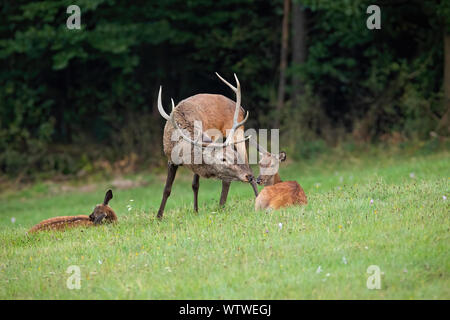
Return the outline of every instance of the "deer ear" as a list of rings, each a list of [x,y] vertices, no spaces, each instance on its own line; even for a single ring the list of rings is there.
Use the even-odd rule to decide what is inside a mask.
[[[278,158],[280,158],[278,159],[282,162],[286,160],[286,152],[282,151],[281,151]]]
[[[108,190],[105,195],[105,196],[104,200],[103,205],[108,205],[109,201],[113,198],[112,190]]]

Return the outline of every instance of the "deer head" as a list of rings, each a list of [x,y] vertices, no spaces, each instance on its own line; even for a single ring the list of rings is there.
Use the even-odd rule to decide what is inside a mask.
[[[273,185],[282,181],[278,173],[279,167],[280,162],[286,161],[286,152],[282,151],[278,154],[274,154],[269,152],[257,143],[253,142],[256,147],[258,151],[260,156],[259,167],[260,172],[258,177],[256,180],[257,184],[266,186]]]
[[[105,197],[103,203],[96,206],[93,211],[89,216],[90,220],[94,222],[94,224],[100,224],[104,218],[108,222],[117,221],[117,217],[115,213],[112,209],[108,204],[109,202],[113,197],[112,191],[108,190],[105,195]]]
[[[220,148],[204,148],[202,155],[204,163],[210,167],[210,171],[213,171],[218,179],[226,181],[238,181],[254,183],[254,178],[253,173],[250,167],[241,157],[237,150],[236,151],[233,146],[231,146]]]

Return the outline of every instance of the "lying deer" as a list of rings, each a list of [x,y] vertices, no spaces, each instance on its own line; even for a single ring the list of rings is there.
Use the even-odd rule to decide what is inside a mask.
[[[32,233],[45,230],[62,230],[68,228],[82,226],[93,226],[102,223],[103,219],[108,222],[113,222],[117,220],[117,216],[112,209],[108,204],[113,197],[112,190],[107,190],[103,203],[96,206],[93,211],[89,216],[85,215],[71,216],[62,216],[48,219],[41,222],[31,228],[27,233]]]
[[[307,204],[307,198],[303,189],[296,181],[282,181],[278,172],[279,164],[286,160],[286,154],[283,150],[278,154],[272,154],[259,145],[256,145],[261,157],[259,164],[260,174],[257,179],[257,183],[266,187],[260,192],[255,201],[255,210],[260,210],[264,209],[269,210],[296,205],[302,205]]]
[[[257,188],[252,170],[248,164],[245,142],[249,137],[244,138],[244,124],[248,118],[248,111],[244,118],[244,111],[241,107],[241,93],[239,80],[235,74],[236,88],[216,73],[219,78],[236,93],[236,103],[223,95],[213,94],[198,94],[190,97],[178,103],[176,107],[172,99],[172,110],[169,116],[164,110],[161,100],[161,94],[162,88],[160,87],[158,98],[158,109],[162,117],[167,120],[164,130],[163,143],[164,152],[168,159],[168,173],[161,203],[157,217],[162,218],[167,199],[170,195],[172,186],[178,167],[184,165],[194,173],[192,184],[194,195],[194,210],[198,212],[198,201],[199,177],[222,179],[222,190],[220,200],[220,206],[225,205],[231,181],[239,181],[251,183],[256,197],[258,195]],[[188,160],[181,156],[174,159],[172,153],[175,148],[189,151]],[[195,120],[201,122],[202,132],[195,138],[196,129],[194,125]],[[193,160],[196,152],[201,154],[203,161],[197,165]],[[219,136],[226,137],[225,142],[221,143],[216,142]],[[214,135],[209,132],[215,131]]]

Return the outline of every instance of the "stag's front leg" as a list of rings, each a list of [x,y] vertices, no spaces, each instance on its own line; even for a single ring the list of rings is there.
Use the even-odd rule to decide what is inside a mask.
[[[160,206],[157,216],[157,218],[162,218],[167,199],[170,195],[172,186],[178,167],[178,165],[174,165],[170,160],[168,163],[168,173],[163,193],[163,197]]]
[[[197,213],[198,211],[198,199],[199,181],[199,176],[198,174],[194,174],[192,183],[192,187],[194,194],[194,209]]]
[[[220,200],[220,206],[221,206],[225,205],[231,182],[222,180],[222,190]]]

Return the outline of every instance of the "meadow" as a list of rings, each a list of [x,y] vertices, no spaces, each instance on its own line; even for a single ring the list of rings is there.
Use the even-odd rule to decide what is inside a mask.
[[[114,197],[109,203],[119,216],[118,224],[56,232],[27,235],[26,231],[41,220],[60,215],[90,214],[94,205],[102,201],[111,180],[97,181],[94,190],[83,190],[81,182],[68,189],[59,188],[55,183],[39,182],[21,190],[4,192],[0,196],[0,299],[450,299],[449,206],[450,157],[447,151],[429,155],[377,156],[353,156],[337,159],[330,157],[315,161],[291,162],[281,166],[280,173],[284,180],[297,180],[305,189],[309,202],[307,206],[290,208],[268,213],[254,211],[254,196],[249,184],[232,183],[226,207],[219,208],[220,181],[200,179],[199,212],[194,212],[191,185],[192,174],[184,169],[179,170],[162,221],[156,219],[165,179],[165,171],[127,176],[132,181],[146,181],[146,185],[125,189],[113,189]],[[368,289],[366,283],[369,276],[367,270],[373,264],[381,269],[381,289]],[[81,289],[67,288],[68,266],[79,266],[81,273]]]

